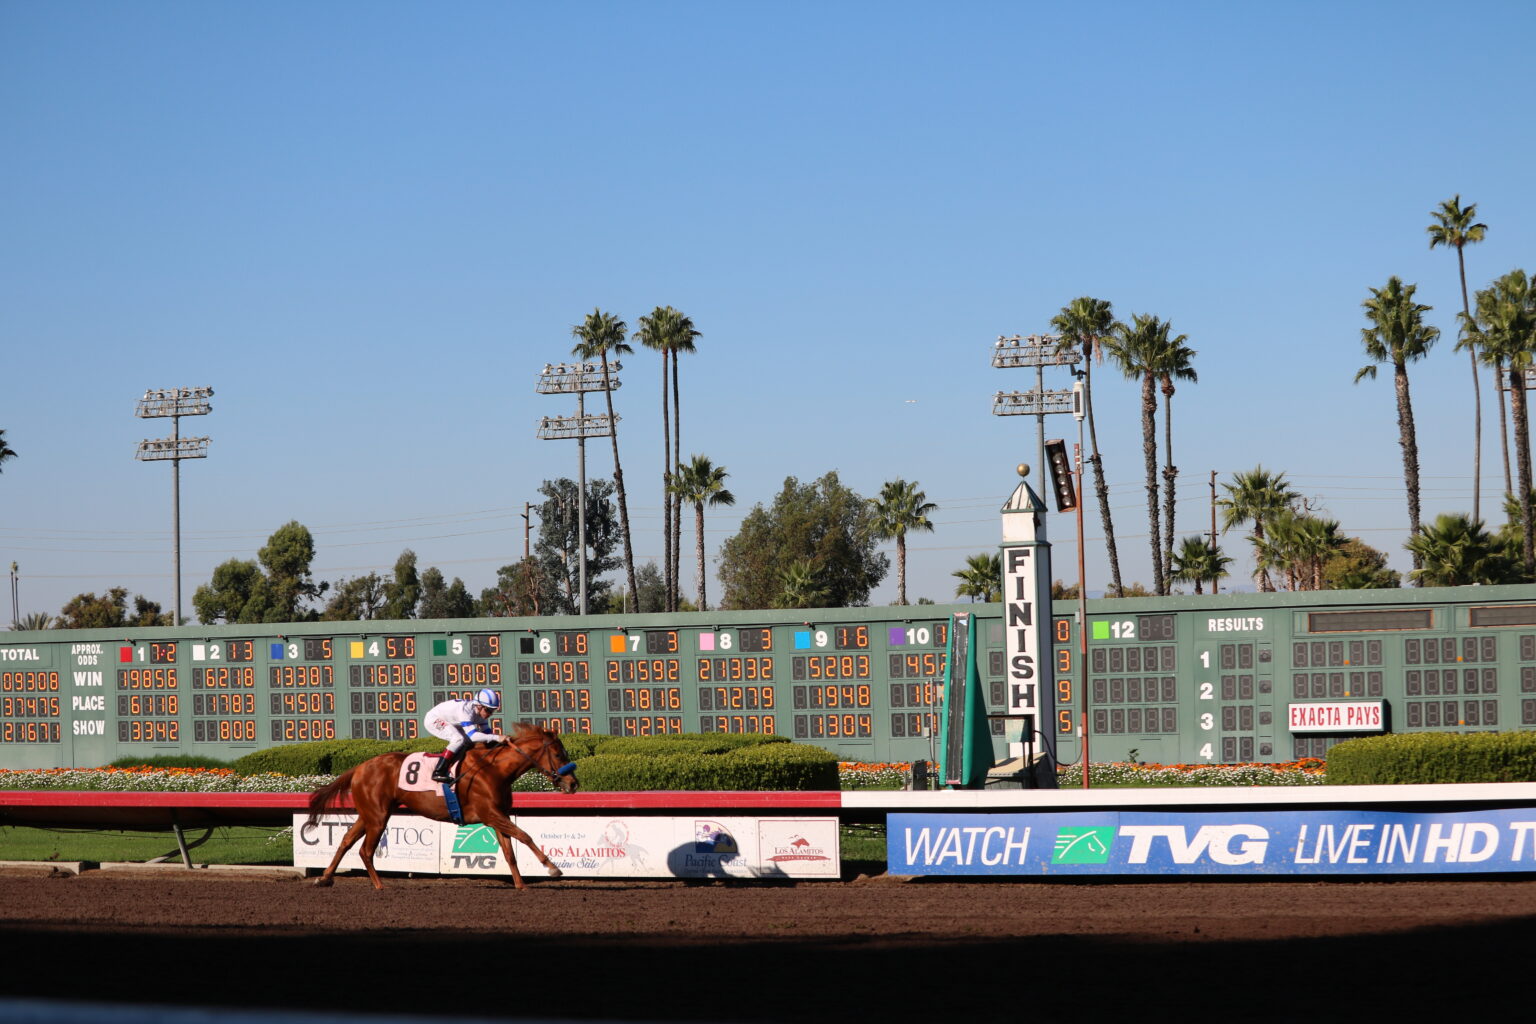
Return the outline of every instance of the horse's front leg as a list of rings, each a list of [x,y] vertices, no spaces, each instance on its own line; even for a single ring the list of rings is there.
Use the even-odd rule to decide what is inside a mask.
[[[527,888],[517,864],[514,851],[511,846],[507,834],[498,829],[495,832],[498,843],[510,870],[514,886],[519,889]]]
[[[563,873],[559,867],[552,862],[526,831],[520,828],[508,818],[501,818],[494,823],[489,823],[496,832],[500,844],[511,869],[515,883],[519,889],[524,887],[509,839],[515,839],[527,847],[552,878],[562,877]]]

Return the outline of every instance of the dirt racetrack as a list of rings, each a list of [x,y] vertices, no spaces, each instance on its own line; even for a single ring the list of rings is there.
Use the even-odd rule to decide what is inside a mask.
[[[638,1021],[949,1022],[959,1016],[1031,1021],[1163,1020],[1320,1021],[1529,1012],[1530,955],[1536,932],[1536,881],[1076,884],[910,881],[886,878],[780,885],[542,881],[519,893],[499,880],[387,878],[383,893],[354,875],[320,890],[299,879],[180,869],[143,875],[89,870],[79,876],[0,875],[0,996],[218,1007],[426,1015],[436,1018],[541,1017]]]

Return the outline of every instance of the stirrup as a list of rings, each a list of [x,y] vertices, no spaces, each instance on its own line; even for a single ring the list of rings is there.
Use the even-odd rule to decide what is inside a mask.
[[[453,781],[451,775],[443,771],[434,771],[431,777],[433,782],[441,784],[449,784]]]

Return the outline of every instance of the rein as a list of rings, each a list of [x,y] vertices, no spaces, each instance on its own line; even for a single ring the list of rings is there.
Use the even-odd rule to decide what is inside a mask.
[[[535,758],[549,748],[552,741],[546,737],[539,749],[532,755],[528,754],[515,744],[509,741],[504,744],[526,760],[530,767],[537,769],[553,785],[558,786],[559,777],[571,774],[575,771],[575,762],[568,761],[560,768],[553,772],[543,767]]]

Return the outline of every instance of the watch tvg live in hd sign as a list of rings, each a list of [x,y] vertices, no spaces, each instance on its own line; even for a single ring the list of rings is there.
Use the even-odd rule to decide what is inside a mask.
[[[1079,812],[1075,813],[893,814],[888,818],[887,870],[898,875],[1158,875],[1181,874],[1262,875],[1363,875],[1536,872],[1536,807],[1438,813],[1339,811],[1241,811],[1226,813]]]

